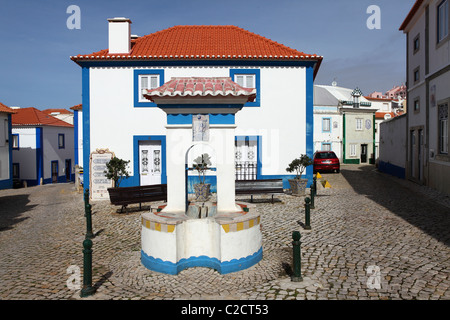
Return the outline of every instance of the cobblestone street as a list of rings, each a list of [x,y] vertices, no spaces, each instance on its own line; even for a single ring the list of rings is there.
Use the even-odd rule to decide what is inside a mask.
[[[322,180],[327,179],[333,188],[328,189],[320,188],[315,201],[315,209],[311,211],[311,231],[304,230],[304,199],[285,194],[275,196],[281,201],[274,204],[258,202],[256,207],[260,210],[263,235],[263,260],[255,266],[240,272],[222,275],[212,269],[202,268],[186,269],[176,276],[160,274],[147,269],[140,264],[140,216],[144,211],[133,211],[126,214],[117,214],[117,208],[106,202],[93,202],[93,230],[96,235],[93,241],[93,281],[97,290],[95,295],[85,299],[260,299],[302,300],[413,299],[450,299],[450,199],[428,188],[379,173],[372,166],[342,165],[340,174],[323,174]],[[78,292],[69,289],[66,282],[72,274],[67,272],[70,265],[83,267],[82,244],[86,232],[83,195],[74,191],[74,184],[59,184],[0,191],[0,300],[27,299],[81,299]],[[292,231],[301,231],[303,284],[290,282],[292,266]],[[372,288],[371,275],[367,270],[371,265],[380,269],[380,288]],[[256,196],[257,201],[267,196]]]

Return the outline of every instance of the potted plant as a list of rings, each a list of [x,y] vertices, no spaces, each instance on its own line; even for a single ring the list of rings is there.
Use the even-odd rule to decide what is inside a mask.
[[[114,157],[107,163],[106,164],[107,170],[104,171],[106,178],[111,179],[114,181],[114,188],[118,188],[120,184],[120,183],[125,177],[129,177],[129,173],[127,170],[127,165],[128,165],[130,161],[126,161],[122,159],[116,158],[118,157]]]
[[[211,164],[210,157],[207,153],[205,153],[193,160],[194,164],[192,169],[197,170],[199,177],[199,184],[194,184],[194,188],[196,200],[204,202],[208,200],[210,195],[210,184],[205,183],[206,178],[205,174]]]
[[[309,157],[304,154],[299,158],[297,158],[292,161],[286,169],[286,171],[291,173],[294,172],[296,173],[296,177],[293,179],[288,179],[290,186],[293,195],[304,195],[308,179],[302,179],[301,177],[303,173],[307,167],[313,164],[313,160]]]

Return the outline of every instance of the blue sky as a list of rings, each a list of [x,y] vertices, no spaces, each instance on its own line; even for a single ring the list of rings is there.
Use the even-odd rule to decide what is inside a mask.
[[[72,55],[88,53],[107,48],[108,17],[126,17],[132,20],[132,34],[145,35],[176,25],[235,25],[306,53],[315,53],[325,57],[316,79],[316,84],[330,84],[335,78],[339,86],[351,88],[359,86],[365,95],[375,91],[385,91],[405,81],[406,55],[406,36],[398,29],[414,3],[414,0],[331,0],[315,1],[293,0],[173,0],[169,1],[153,0],[108,0],[0,0],[0,101],[8,106],[35,107],[39,109],[54,108],[68,108],[81,102],[81,68],[68,58]],[[370,15],[365,12],[370,5],[378,5],[381,10],[381,29],[368,30],[366,22]],[[68,29],[65,24],[70,15],[65,12],[70,4],[81,8],[81,29]]]

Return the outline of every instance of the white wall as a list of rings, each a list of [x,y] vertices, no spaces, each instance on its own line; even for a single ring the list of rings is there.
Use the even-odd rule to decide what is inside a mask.
[[[260,67],[261,86],[261,107],[246,107],[236,115],[236,136],[251,135],[257,135],[262,136],[262,161],[263,165],[261,175],[281,175],[289,174],[284,170],[291,161],[306,152],[305,134],[306,130],[306,78],[305,68]],[[133,161],[133,135],[165,135],[166,114],[157,108],[134,108],[134,79],[133,68],[90,68],[90,148],[91,152],[97,148],[109,148],[117,157]],[[166,67],[165,72],[165,83],[173,77],[229,77],[229,69],[238,69],[238,67]],[[133,168],[131,164],[129,172],[133,175]]]
[[[342,160],[342,130],[343,132],[342,123],[342,115],[338,113],[337,107],[326,107],[314,106],[314,151],[322,151],[322,143],[331,143],[331,150],[336,154],[338,158]],[[322,119],[325,118],[330,118],[330,122],[331,132],[323,132],[323,126]],[[335,122],[337,124],[337,128],[333,127]]]
[[[71,173],[73,173],[74,161],[74,145],[73,128],[57,127],[44,126],[43,129],[43,141],[44,171],[43,178],[47,179],[51,178],[51,161],[58,160],[58,176],[65,176],[65,159],[71,159]],[[65,134],[65,147],[62,149],[58,149],[58,134]]]
[[[33,180],[37,179],[36,174],[36,128],[14,128],[13,126],[12,131],[13,134],[19,134],[19,150],[13,150],[13,163],[19,163],[20,173],[20,180]]]
[[[406,132],[406,116],[401,116],[380,123],[379,132],[380,130],[380,140],[379,161],[392,164],[401,168],[405,168],[405,156],[407,148],[407,143],[405,134]]]

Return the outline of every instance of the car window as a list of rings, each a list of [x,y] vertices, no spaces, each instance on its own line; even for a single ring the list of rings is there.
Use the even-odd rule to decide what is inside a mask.
[[[326,152],[322,153],[317,153],[316,156],[317,159],[322,159],[337,158],[337,157],[334,152]]]

